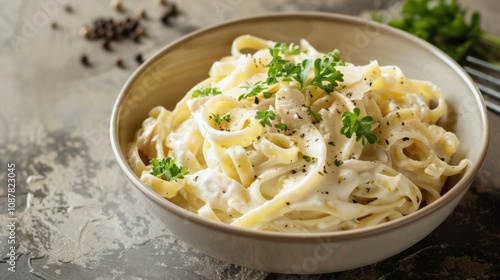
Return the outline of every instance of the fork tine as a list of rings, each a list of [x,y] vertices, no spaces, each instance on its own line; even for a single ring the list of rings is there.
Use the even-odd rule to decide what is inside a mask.
[[[473,76],[482,80],[487,81],[493,85],[500,86],[500,79],[476,69],[468,66],[464,66],[465,71]],[[477,65],[485,69],[498,73],[500,73],[500,67],[499,67],[481,59],[471,56],[467,56],[465,60],[471,64]],[[476,81],[476,84],[479,90],[484,94],[500,100],[500,92],[494,89],[484,85]],[[489,100],[484,100],[487,108],[499,114],[500,114],[500,106],[499,104]]]
[[[500,100],[500,92],[496,91],[493,89],[476,82],[476,84],[479,90],[485,94],[486,94],[495,98],[499,100]]]
[[[488,100],[485,100],[485,105],[486,103],[487,108],[499,114],[500,114],[500,106]]]
[[[471,56],[467,56],[465,60],[474,64],[479,65],[483,67],[487,68],[493,71],[500,72],[500,67],[497,66],[493,64],[478,58]]]
[[[475,69],[468,66],[464,66],[464,69],[470,74],[477,77],[485,80],[498,86],[500,86],[500,79],[484,73],[480,71]]]

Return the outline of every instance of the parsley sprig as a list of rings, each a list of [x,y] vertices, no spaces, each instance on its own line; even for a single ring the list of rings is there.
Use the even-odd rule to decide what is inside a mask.
[[[307,155],[303,155],[302,158],[307,162],[311,162],[309,161],[314,160],[314,157]]]
[[[271,62],[265,66],[269,68],[268,73],[267,72],[268,77],[266,80],[266,84],[271,85],[284,81],[289,82],[297,78],[300,74],[301,70],[301,66],[294,64],[287,60],[284,60],[280,55],[280,49],[275,47],[276,48],[270,48],[270,52],[272,56]]]
[[[339,81],[343,81],[343,74],[334,67],[339,66],[345,66],[345,62],[340,58],[340,54],[338,50],[335,50],[326,54],[322,59],[318,58],[313,61],[312,59],[306,59],[299,63],[295,64],[287,60],[283,59],[281,55],[283,47],[283,44],[277,44],[274,48],[270,48],[270,53],[272,57],[271,62],[265,67],[269,67],[266,83],[270,85],[284,81],[289,82],[294,80],[299,83],[299,90],[302,91],[309,86],[315,86],[323,90],[328,94],[332,92],[335,86],[337,86]],[[311,64],[313,65],[314,73],[313,79],[307,82],[311,68]]]
[[[314,122],[318,122],[323,120],[322,115],[318,112],[313,111],[310,107],[308,107],[306,113],[307,111],[307,115],[309,115],[313,116],[314,120],[316,121]]]
[[[210,117],[213,121],[219,125],[221,125],[221,122],[224,121],[229,122],[231,121],[231,117],[230,113],[223,115],[222,117],[218,114],[212,113]]]
[[[274,47],[274,49],[278,52],[283,53],[285,56],[298,55],[302,52],[301,51],[300,46],[294,43],[292,43],[288,45],[284,43],[277,43]]]
[[[231,121],[231,117],[230,113],[226,114],[221,118],[224,120],[224,121],[229,122]]]
[[[433,44],[445,52],[451,57],[457,61],[461,61],[469,54],[483,59],[493,63],[500,64],[500,38],[490,33],[485,32],[481,27],[480,16],[479,12],[474,11],[470,13],[455,0],[407,0],[402,3],[399,16],[386,21],[382,14],[377,12],[372,12],[372,18],[377,21],[381,22],[385,22],[389,25],[408,32],[417,36]]]
[[[254,97],[263,92],[264,98],[270,98],[273,93],[264,90],[275,84],[282,82],[290,82],[295,81],[299,83],[298,88],[301,92],[309,86],[314,86],[319,88],[330,94],[339,81],[343,81],[343,74],[334,67],[339,66],[344,66],[345,62],[340,57],[339,51],[335,50],[327,54],[322,58],[318,58],[313,61],[312,59],[307,59],[295,64],[283,58],[283,56],[299,55],[301,51],[299,46],[292,43],[288,45],[283,43],[279,43],[269,49],[272,59],[265,67],[269,68],[267,74],[267,79],[264,81],[259,81],[251,85],[241,86],[247,91],[238,97],[239,101],[247,98]],[[311,65],[313,65],[314,75],[310,81],[307,81],[311,70]]]
[[[280,131],[286,132],[288,130],[288,126],[284,123],[278,123],[280,124],[275,124],[275,127]]]
[[[187,167],[183,166],[178,166],[173,158],[169,157],[160,160],[156,158],[150,159],[150,163],[152,167],[150,174],[159,178],[164,178],[168,181],[174,181],[178,179],[183,179],[185,175],[189,174]]]
[[[192,96],[193,98],[202,97],[206,97],[211,95],[213,96],[218,95],[222,93],[218,88],[214,87],[206,87],[202,86],[193,91]]]
[[[264,128],[266,125],[272,127],[272,125],[271,120],[275,120],[276,114],[275,116],[275,112],[271,110],[266,110],[268,111],[259,111],[257,112],[255,117]]]
[[[333,91],[334,87],[338,85],[337,81],[343,81],[343,74],[334,67],[339,66],[345,66],[345,62],[340,58],[340,54],[338,50],[335,50],[325,55],[326,56],[322,59],[317,58],[314,62],[314,76],[312,80],[305,86],[310,85],[315,86],[323,90],[328,94],[329,94]]]
[[[352,112],[347,111],[342,114],[342,118],[343,126],[341,129],[341,134],[345,135],[347,138],[351,138],[353,134],[356,134],[356,141],[361,141],[363,146],[368,143],[373,144],[377,141],[377,136],[370,131],[373,120],[372,116],[364,116],[363,118],[359,118],[360,116],[360,108],[354,108]]]
[[[246,92],[238,97],[238,101],[251,97],[254,97],[258,95],[259,93],[268,88],[268,87],[264,81],[259,81],[252,85],[251,85],[242,86],[240,87],[246,89]]]

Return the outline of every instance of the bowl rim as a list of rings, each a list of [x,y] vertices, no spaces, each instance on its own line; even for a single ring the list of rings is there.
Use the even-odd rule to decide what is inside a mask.
[[[467,190],[475,178],[483,162],[488,148],[490,129],[485,102],[475,83],[460,65],[435,46],[413,35],[387,25],[356,16],[323,12],[274,12],[232,19],[205,27],[187,34],[171,42],[160,49],[135,70],[122,88],[112,108],[110,128],[110,134],[111,148],[121,170],[129,181],[152,202],[181,218],[188,220],[201,226],[236,235],[261,239],[273,239],[273,241],[292,242],[316,242],[322,238],[326,238],[337,241],[360,238],[381,233],[402,227],[417,220],[422,219],[443,206],[447,204]],[[203,34],[213,32],[228,26],[253,22],[288,19],[295,19],[306,20],[310,18],[358,25],[366,25],[377,26],[381,32],[389,33],[409,41],[426,49],[458,74],[469,85],[468,89],[473,93],[475,101],[480,104],[481,119],[486,129],[482,133],[481,148],[477,161],[470,163],[465,172],[456,184],[436,201],[412,213],[401,218],[384,223],[368,227],[343,231],[306,233],[298,232],[271,232],[237,227],[227,224],[206,219],[178,206],[157,194],[143,183],[132,170],[125,155],[121,150],[118,126],[118,118],[120,106],[126,98],[129,90],[139,76],[147,71],[148,67],[158,59],[183,43]]]

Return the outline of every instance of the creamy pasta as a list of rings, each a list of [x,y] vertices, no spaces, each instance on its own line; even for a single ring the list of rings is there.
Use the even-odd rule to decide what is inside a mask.
[[[447,111],[447,105],[439,88],[430,82],[407,78],[398,66],[380,66],[376,60],[360,66],[339,60],[337,52],[321,53],[304,39],[298,44],[282,44],[245,34],[233,41],[231,55],[213,63],[208,78],[192,88],[171,112],[160,106],[153,108],[129,147],[129,161],[136,175],[157,193],[174,203],[205,218],[239,227],[278,232],[320,232],[345,230],[371,226],[402,217],[439,198],[446,179],[464,171],[469,161],[464,159],[454,166],[450,162],[459,145],[457,136],[436,124]],[[163,175],[154,174],[151,159],[173,159],[178,166],[183,166],[188,173],[172,180]],[[360,119],[365,131],[353,128],[352,137],[347,137],[348,113]]]

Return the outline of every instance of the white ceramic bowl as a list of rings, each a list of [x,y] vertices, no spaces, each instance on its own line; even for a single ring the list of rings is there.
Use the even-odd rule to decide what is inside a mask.
[[[177,236],[189,244],[211,256],[235,264],[271,272],[288,273],[324,273],[351,269],[374,263],[394,255],[408,248],[433,231],[453,210],[467,191],[482,163],[488,146],[489,130],[486,111],[482,97],[473,82],[461,67],[435,47],[415,37],[391,28],[358,18],[333,14],[313,13],[293,13],[261,16],[232,21],[195,32],[168,45],[152,57],[135,72],[123,88],[115,104],[111,121],[111,141],[115,156],[123,172],[144,200],[147,208]],[[445,187],[445,193],[439,200],[403,218],[380,225],[367,228],[341,232],[304,234],[288,234],[247,230],[203,219],[169,202],[152,191],[135,176],[127,161],[127,146],[152,107],[159,105],[172,109],[191,87],[207,77],[209,68],[213,62],[230,53],[230,45],[234,38],[243,34],[251,34],[279,42],[297,42],[303,37],[321,51],[326,52],[339,48],[345,60],[358,64],[367,64],[370,60],[377,59],[381,65],[399,65],[408,77],[432,81],[443,89],[449,106],[449,114],[440,124],[455,132],[461,143],[453,162],[467,157],[471,162],[463,176],[450,178]]]

